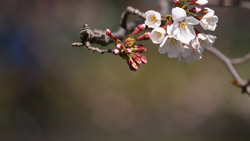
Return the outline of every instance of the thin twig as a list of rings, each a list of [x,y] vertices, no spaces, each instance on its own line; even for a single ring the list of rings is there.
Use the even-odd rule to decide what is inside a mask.
[[[89,24],[84,24],[83,29],[80,33],[82,42],[80,43],[72,43],[72,47],[73,46],[79,47],[84,46],[89,50],[92,52],[97,52],[102,54],[105,53],[112,53],[112,49],[103,50],[99,48],[93,47],[92,48],[91,43],[94,43],[106,46],[114,41],[108,37],[103,30],[92,29],[87,25]],[[121,41],[128,33],[132,32],[135,27],[139,24],[143,23],[145,19],[145,15],[137,9],[134,9],[133,7],[129,7],[122,13],[120,21],[120,26],[117,31],[112,34],[116,35]],[[239,64],[247,61],[250,60],[250,54],[249,54],[244,57],[236,59],[230,59],[218,50],[218,49],[211,47],[212,48],[207,48],[208,51],[217,57],[222,61],[224,62],[234,79],[239,83],[242,90],[250,95],[250,83],[247,82],[241,78],[241,77],[233,65],[234,64]],[[250,2],[238,0],[218,0],[218,3],[212,5],[227,7],[233,6],[237,7],[246,8],[250,10]],[[142,20],[127,22],[128,14],[132,14],[136,15],[142,19]],[[165,9],[162,8],[162,13],[166,13]],[[170,3],[170,0],[166,0],[166,1]],[[163,0],[160,1],[163,2]]]
[[[87,41],[85,44],[86,48],[92,52],[94,53],[95,52],[102,54],[107,53],[112,53],[112,50],[110,49],[105,49],[107,50],[100,49],[96,47],[92,47],[90,43],[90,42]]]
[[[114,41],[106,35],[105,31],[101,30],[93,29],[90,28],[88,24],[84,24],[83,26],[83,30],[80,32],[80,36],[82,41],[82,45],[85,45],[86,48],[92,52],[107,53],[109,53],[110,49],[108,50],[103,50],[99,48],[90,46],[93,43],[99,44],[105,46],[106,46]],[[140,24],[144,22],[145,17],[144,13],[132,7],[128,7],[123,13],[121,16],[120,25],[120,26],[117,31],[112,34],[115,35],[120,39],[122,40],[128,33],[132,32],[135,27]],[[139,15],[138,16],[143,20],[134,21],[127,23],[127,19],[129,14]]]
[[[234,65],[244,63],[250,60],[250,53],[249,53],[243,57],[234,59],[231,59],[232,64],[236,64]]]
[[[249,88],[247,88],[248,87],[250,87],[248,83],[247,85],[247,82],[243,80],[233,65],[230,59],[222,53],[217,49],[213,47],[209,47],[211,48],[206,48],[207,50],[218,58],[223,62],[224,62],[228,69],[231,74],[235,80],[239,83],[242,88],[243,88],[247,87],[245,88],[247,89],[243,91],[250,95],[250,93]]]

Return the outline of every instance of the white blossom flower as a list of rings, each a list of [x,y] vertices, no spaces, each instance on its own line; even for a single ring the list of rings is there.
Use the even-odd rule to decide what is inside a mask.
[[[196,0],[195,3],[195,4],[200,5],[206,5],[208,2],[208,0]]]
[[[146,12],[145,15],[146,18],[145,23],[149,28],[156,28],[160,26],[161,24],[161,14],[158,12],[151,10],[150,10]]]
[[[158,44],[162,43],[163,39],[164,41],[164,37],[166,33],[166,32],[164,28],[159,27],[157,28],[156,28],[151,31],[150,38],[154,44]]]
[[[172,29],[173,25],[168,25],[167,28],[167,34],[164,39],[160,45],[158,49],[158,51],[162,54],[168,53],[168,57],[171,58],[176,58],[180,55],[181,51],[180,51],[182,47],[183,47],[181,42],[175,39],[174,36],[171,35],[170,30]]]
[[[208,13],[202,17],[201,21],[200,19],[200,25],[204,28],[202,29],[213,31],[216,29],[218,20],[218,17],[216,15],[215,16],[213,12],[210,12]]]
[[[212,47],[217,37],[213,35],[209,34],[207,34],[207,35],[203,33],[199,33],[197,36],[197,38],[201,46],[202,51],[205,49],[203,48],[207,48]]]
[[[172,37],[168,36],[167,35],[164,39],[164,40],[158,49],[158,51],[162,54],[168,53],[168,57],[171,58],[177,58],[181,53],[181,51],[180,51],[183,46],[182,46],[181,42]]]
[[[191,41],[189,46],[186,45],[185,44],[183,49],[186,51],[184,52],[182,52],[180,56],[179,55],[178,59],[180,62],[183,58],[187,63],[190,63],[196,60],[200,60],[202,58],[202,54],[203,50],[202,47],[197,39],[197,38]]]
[[[173,26],[171,30],[171,35],[175,36],[176,39],[181,41],[181,42],[185,44],[189,44],[191,40],[193,40],[196,36],[196,34],[193,25],[195,25],[199,24],[199,21],[193,17],[191,16],[187,17],[186,11],[184,9],[177,7],[172,9],[172,16],[174,21]]]

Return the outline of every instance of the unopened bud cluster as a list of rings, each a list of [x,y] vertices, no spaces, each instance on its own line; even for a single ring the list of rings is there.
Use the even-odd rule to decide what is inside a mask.
[[[136,44],[136,39],[132,36],[130,36],[126,39],[124,45],[114,34],[113,36],[110,29],[107,29],[106,31],[106,35],[113,39],[115,43],[115,49],[113,49],[113,53],[116,55],[118,55],[127,61],[127,63],[129,67],[132,71],[137,71],[142,63],[145,64],[147,63],[147,60],[145,56],[144,56],[140,54],[146,52],[147,49],[142,45],[140,44]],[[145,29],[145,26],[144,29],[138,26],[135,30],[133,34],[134,35]]]

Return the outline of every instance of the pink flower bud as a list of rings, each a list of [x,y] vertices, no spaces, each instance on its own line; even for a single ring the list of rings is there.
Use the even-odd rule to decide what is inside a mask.
[[[133,60],[129,59],[127,62],[130,68],[130,70],[135,71],[139,69],[139,67]]]
[[[150,32],[147,32],[137,38],[137,40],[141,41],[142,40],[149,40],[150,38]]]
[[[140,65],[142,62],[141,58],[135,54],[132,56],[133,61],[135,61],[137,65]]]
[[[193,7],[193,8],[189,10],[190,12],[195,13],[200,13],[202,9],[197,7]]]
[[[177,4],[177,6],[180,2],[180,0],[173,0],[174,4]]]
[[[141,53],[146,52],[147,49],[146,48],[145,49],[143,45],[139,44],[135,46],[135,49],[136,51]]]
[[[112,35],[111,39],[112,38],[114,41],[118,41],[116,40],[118,39],[116,35]]]
[[[127,54],[131,54],[132,52],[130,48],[126,48],[125,53]]]
[[[106,29],[106,34],[107,36],[111,36],[111,30],[110,29]]]
[[[140,58],[142,62],[142,63],[147,64],[147,60],[145,56],[138,54],[137,53],[138,58],[139,56]]]
[[[113,39],[115,41],[117,41],[118,38],[116,37],[118,36],[112,35],[112,33],[110,29],[106,29],[106,35]]]
[[[114,54],[119,55],[120,54],[120,50],[115,48],[113,51]]]
[[[134,35],[140,32],[141,31],[145,30],[146,26],[146,24],[139,24],[134,30],[133,34],[131,35]]]
[[[122,44],[121,43],[117,43],[116,45],[116,49],[121,49],[122,48]]]

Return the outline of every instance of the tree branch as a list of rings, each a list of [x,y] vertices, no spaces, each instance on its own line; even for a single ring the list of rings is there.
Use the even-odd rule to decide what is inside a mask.
[[[206,50],[207,50],[214,55],[223,62],[224,62],[227,67],[229,71],[233,77],[239,84],[243,91],[244,92],[245,92],[250,95],[250,84],[241,78],[239,74],[233,65],[231,60],[217,49],[213,47],[209,47],[211,48],[206,48]]]
[[[83,29],[80,33],[80,36],[82,41],[79,43],[72,43],[73,48],[74,47],[80,47],[85,46],[89,51],[93,52],[97,52],[102,54],[105,53],[112,53],[111,49],[104,50],[96,47],[91,46],[92,43],[100,44],[101,45],[106,46],[114,41],[106,35],[105,31],[102,30],[92,29],[87,25],[89,24],[85,24],[83,25]],[[144,22],[145,18],[145,17],[144,13],[140,12],[139,10],[132,7],[127,7],[127,9],[122,13],[120,21],[120,26],[116,32],[112,33],[112,34],[118,36],[116,37],[122,40],[129,33],[133,31],[136,26]],[[250,53],[245,56],[241,58],[235,59],[230,59],[222,53],[217,49],[213,47],[209,48],[207,48],[208,51],[214,55],[220,60],[225,63],[229,71],[233,77],[239,84],[242,89],[243,92],[245,92],[250,95],[250,82],[248,81],[243,80],[235,68],[234,65],[242,63],[250,60]],[[236,0],[218,0],[217,3],[213,3],[209,5],[224,7],[233,7],[231,6],[237,7],[246,8],[250,10],[250,2],[246,1]],[[160,0],[161,12],[161,13],[165,14],[168,10],[169,13],[169,5],[172,4],[169,0]],[[137,15],[138,17],[142,19],[142,20],[127,22],[127,17],[128,19],[129,14]]]
[[[243,57],[234,59],[231,59],[232,64],[236,64],[234,65],[244,63],[250,60],[250,53],[249,53]]]
[[[99,49],[101,48],[93,47],[90,45],[93,43],[99,44],[105,46],[106,46],[114,41],[109,37],[107,36],[105,31],[101,30],[93,29],[90,28],[88,24],[84,24],[83,26],[83,30],[80,32],[81,44],[82,42],[81,46],[79,43],[72,43],[72,46],[75,47],[79,47],[84,46],[89,50],[92,52],[97,52],[102,54],[105,53],[111,53],[112,51],[111,49],[105,50]],[[132,7],[127,7],[127,9],[122,13],[120,21],[120,26],[117,31],[112,34],[115,35],[122,40],[127,34],[133,31],[136,26],[144,22],[145,17],[144,13]],[[127,19],[129,14],[139,15],[138,16],[143,20],[134,21],[127,23]]]

